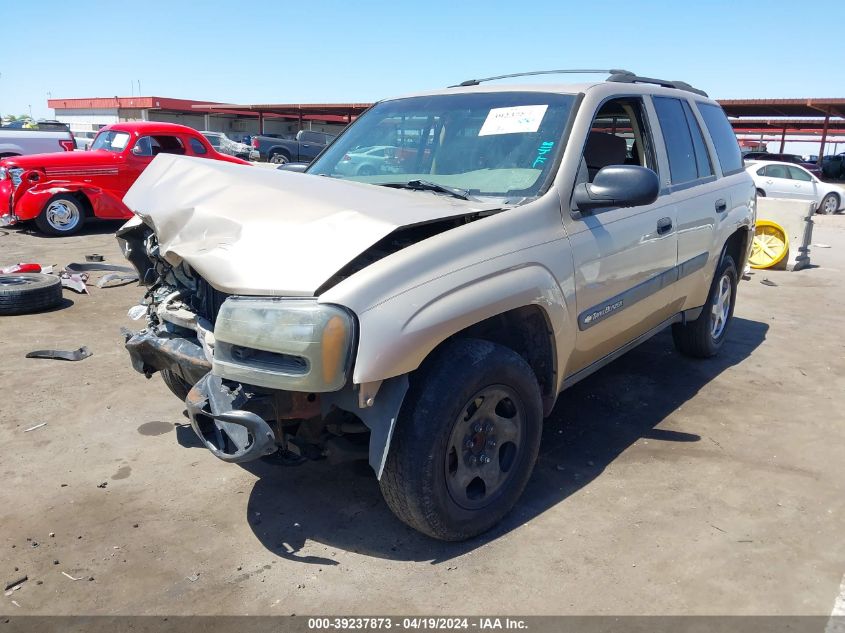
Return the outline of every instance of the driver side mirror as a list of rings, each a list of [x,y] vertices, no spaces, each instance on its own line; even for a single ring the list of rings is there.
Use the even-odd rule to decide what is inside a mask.
[[[598,208],[609,207],[630,207],[647,205],[656,201],[659,194],[660,185],[657,174],[649,168],[633,165],[610,165],[599,170],[591,183],[582,183],[576,186],[573,195],[574,207],[584,214]]]

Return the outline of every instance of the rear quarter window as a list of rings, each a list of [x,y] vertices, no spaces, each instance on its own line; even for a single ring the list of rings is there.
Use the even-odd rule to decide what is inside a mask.
[[[724,175],[737,173],[743,169],[742,157],[736,136],[722,108],[712,104],[697,102],[697,106],[701,114],[713,142],[722,171]]]
[[[198,139],[194,138],[190,138],[190,145],[192,152],[196,155],[203,155],[207,153],[207,151],[205,147]]]

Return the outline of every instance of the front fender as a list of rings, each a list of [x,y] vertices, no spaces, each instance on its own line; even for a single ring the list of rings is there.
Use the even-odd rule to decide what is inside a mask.
[[[569,319],[564,293],[549,270],[537,263],[498,272],[454,286],[447,280],[433,280],[426,289],[415,288],[411,293],[403,293],[359,315],[359,340],[352,380],[358,384],[378,381],[413,371],[442,342],[461,331],[488,318],[525,306],[535,305],[541,308],[552,326],[556,356],[560,359],[573,329],[567,326]]]
[[[61,194],[83,194],[90,203],[93,215],[97,217],[117,219],[132,217],[132,212],[125,206],[121,200],[106,190],[85,183],[67,182],[58,183],[52,182],[47,182],[31,187],[22,193],[15,193],[15,215],[21,220],[31,220],[39,215],[48,201],[55,196]]]

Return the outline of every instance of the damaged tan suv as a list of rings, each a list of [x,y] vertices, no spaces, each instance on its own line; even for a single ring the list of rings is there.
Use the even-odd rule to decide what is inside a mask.
[[[219,162],[162,154],[151,163],[124,199],[137,216],[119,231],[119,241],[148,289],[143,302],[147,328],[125,337],[133,366],[148,377],[157,372],[185,403],[195,432],[213,454],[226,462],[369,459],[388,505],[403,522],[435,538],[460,541],[491,528],[513,507],[526,485],[538,454],[543,418],[550,413],[560,392],[669,325],[679,351],[692,356],[711,357],[724,343],[735,305],[738,274],[745,264],[755,220],[755,190],[730,125],[719,105],[691,86],[611,70],[607,81],[565,85],[497,85],[476,79],[448,89],[380,101],[360,117],[302,173],[251,169]]]

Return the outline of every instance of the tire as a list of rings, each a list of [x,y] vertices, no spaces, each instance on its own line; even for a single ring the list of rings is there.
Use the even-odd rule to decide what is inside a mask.
[[[15,273],[0,275],[0,315],[11,315],[24,314],[44,311],[59,305],[63,299],[61,283],[59,277],[38,273]]]
[[[765,191],[759,188],[757,188],[756,192],[758,197],[766,197],[766,195]]]
[[[169,370],[164,369],[159,372],[165,384],[174,395],[182,401],[186,399],[191,387],[189,384],[176,374]]]
[[[697,319],[688,323],[677,323],[672,325],[672,332],[674,343],[678,351],[685,355],[698,358],[708,358],[717,354],[723,343],[733,316],[738,278],[736,266],[731,256],[724,254],[717,268],[703,311]],[[727,298],[728,304],[725,309],[724,300],[725,287],[729,292]]]
[[[477,339],[457,339],[446,344],[432,355],[411,378],[411,385],[399,415],[380,485],[386,503],[398,518],[411,527],[433,538],[450,541],[464,540],[485,532],[501,520],[512,508],[522,493],[532,472],[539,449],[542,421],[541,394],[533,371],[522,357],[504,346]]]
[[[828,215],[835,214],[839,208],[840,202],[839,196],[835,193],[828,193],[822,200],[817,210],[817,213]]]
[[[269,162],[273,164],[281,165],[285,164],[289,162],[289,158],[285,154],[280,152],[276,152],[271,154],[268,159],[268,163]]]
[[[371,165],[365,164],[360,167],[357,172],[357,176],[371,176],[376,174],[375,168]]]
[[[78,198],[64,194],[60,194],[48,200],[41,212],[35,219],[36,226],[45,234],[56,236],[63,236],[75,234],[81,229],[85,222],[85,209],[82,203]]]

